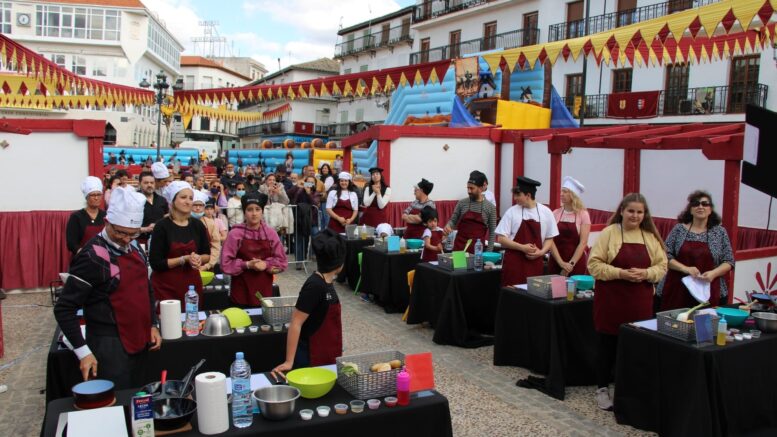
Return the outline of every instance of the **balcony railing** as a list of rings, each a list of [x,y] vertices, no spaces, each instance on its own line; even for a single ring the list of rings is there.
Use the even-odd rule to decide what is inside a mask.
[[[661,90],[659,99],[657,112],[659,116],[676,116],[722,114],[737,114],[745,112],[747,104],[751,104],[761,107],[765,107],[768,93],[768,86],[763,84],[754,84],[750,86],[724,86]],[[605,94],[586,96],[585,118],[603,118],[607,117],[609,95]],[[574,96],[563,97],[566,106],[574,117]]]
[[[409,25],[405,26],[399,26],[389,29],[387,33],[381,30],[374,33],[350,40],[342,42],[336,45],[335,50],[335,58],[343,57],[364,51],[383,47],[387,47],[405,41],[411,42],[410,29]]]
[[[482,38],[465,41],[458,44],[442,46],[427,50],[411,53],[410,58],[410,64],[416,64],[465,57],[472,54],[488,50],[499,49],[509,49],[532,44],[536,42],[539,34],[539,29],[521,29],[495,35],[487,38]]]
[[[494,0],[427,0],[415,6],[413,18],[413,22],[417,23],[469,8],[485,4]]]
[[[666,2],[649,5],[627,10],[608,13],[589,17],[588,21],[589,25],[588,34],[592,34],[609,30],[622,26],[633,24],[660,17],[683,10],[719,2],[721,0],[671,0]],[[550,42],[585,36],[585,19],[549,25],[548,41]]]
[[[238,131],[238,135],[242,137],[246,136],[264,135],[281,134],[291,131],[288,129],[289,123],[286,121],[277,121],[275,122],[269,122],[257,124],[241,128]]]

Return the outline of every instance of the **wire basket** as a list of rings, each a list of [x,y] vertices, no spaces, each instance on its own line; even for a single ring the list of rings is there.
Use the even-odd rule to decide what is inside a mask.
[[[262,317],[267,324],[283,324],[291,322],[292,313],[297,301],[298,296],[290,296],[288,297],[281,297],[263,298],[261,301],[262,313]],[[271,301],[273,306],[267,306],[266,301]]]
[[[371,372],[370,368],[373,364],[395,360],[399,360],[405,365],[405,355],[398,351],[382,351],[350,356],[337,357],[336,360],[338,384],[351,394],[355,399],[362,399],[379,398],[396,394],[396,380],[401,368],[380,372]],[[341,373],[343,362],[351,362],[357,364],[361,373],[356,375],[345,375]]]
[[[657,321],[657,328],[659,333],[684,341],[689,342],[696,341],[695,323],[689,323],[677,321],[677,317],[680,313],[688,311],[690,308],[680,308],[656,313]],[[714,336],[717,332],[719,319],[717,315],[712,315],[712,330]]]
[[[527,277],[527,293],[538,298],[549,300],[553,299],[552,288],[552,278],[560,275],[546,275],[542,276]]]

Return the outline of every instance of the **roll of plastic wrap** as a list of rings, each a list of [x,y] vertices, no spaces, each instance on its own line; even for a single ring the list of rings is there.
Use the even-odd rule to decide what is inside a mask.
[[[229,430],[230,425],[227,398],[226,381],[226,376],[218,372],[205,372],[196,376],[195,381],[195,387],[197,399],[197,410],[198,426],[200,433],[207,435],[219,434]]]
[[[160,302],[160,314],[161,334],[163,339],[170,340],[180,338],[182,335],[181,308],[181,304],[179,300],[164,300]]]

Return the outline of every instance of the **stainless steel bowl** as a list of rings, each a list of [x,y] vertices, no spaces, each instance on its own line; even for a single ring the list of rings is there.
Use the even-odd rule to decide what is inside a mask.
[[[752,314],[752,316],[755,320],[757,326],[760,331],[767,333],[772,333],[777,332],[777,314],[773,313],[763,312],[757,312]]]
[[[276,385],[255,390],[252,395],[256,401],[262,415],[269,420],[283,420],[293,415],[295,411],[296,400],[300,397],[300,392],[297,388],[285,385]]]
[[[232,331],[229,321],[223,314],[211,314],[206,321],[203,329],[202,334],[206,336],[210,336],[214,337],[230,335]]]

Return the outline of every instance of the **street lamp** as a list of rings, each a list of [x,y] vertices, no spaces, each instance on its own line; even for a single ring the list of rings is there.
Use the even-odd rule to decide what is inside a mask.
[[[167,93],[167,90],[170,86],[167,81],[167,77],[162,70],[156,76],[156,81],[152,86],[144,77],[139,86],[142,88],[146,88],[153,87],[156,91],[155,101],[158,106],[157,138],[157,162],[160,158],[161,154],[160,146],[161,148],[161,117],[162,113],[161,109]],[[183,89],[183,79],[179,77],[173,86],[173,91],[179,91]]]

